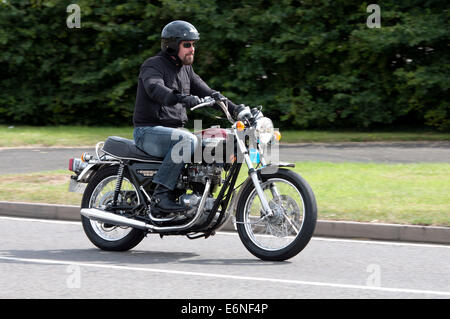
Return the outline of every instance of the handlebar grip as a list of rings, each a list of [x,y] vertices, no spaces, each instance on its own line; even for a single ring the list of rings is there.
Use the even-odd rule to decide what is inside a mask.
[[[221,101],[221,94],[219,92],[215,92],[211,94],[211,96],[214,100],[218,102],[219,101]]]

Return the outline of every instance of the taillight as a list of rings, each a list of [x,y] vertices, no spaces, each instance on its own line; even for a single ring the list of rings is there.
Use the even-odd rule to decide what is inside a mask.
[[[83,162],[80,158],[73,158],[69,159],[69,170],[73,172],[78,173],[82,171],[88,164],[87,162]]]

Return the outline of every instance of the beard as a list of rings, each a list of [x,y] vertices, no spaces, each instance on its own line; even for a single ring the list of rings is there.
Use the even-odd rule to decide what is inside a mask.
[[[192,54],[186,54],[182,60],[183,65],[192,65],[194,60],[194,55]]]

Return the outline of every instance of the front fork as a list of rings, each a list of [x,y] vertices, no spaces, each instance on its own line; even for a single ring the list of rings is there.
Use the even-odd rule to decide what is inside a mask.
[[[238,133],[235,127],[234,129],[233,127],[236,138],[239,150],[244,155],[244,159],[249,169],[249,175],[253,183],[257,193],[260,199],[262,206],[264,210],[265,216],[272,217],[274,214],[268,203],[267,199],[261,186],[261,184],[256,171],[253,166],[253,164],[250,158],[248,150],[243,141],[238,137]],[[264,159],[261,159],[263,165],[266,164]],[[273,189],[276,186],[272,186]],[[276,189],[274,190],[278,193]]]

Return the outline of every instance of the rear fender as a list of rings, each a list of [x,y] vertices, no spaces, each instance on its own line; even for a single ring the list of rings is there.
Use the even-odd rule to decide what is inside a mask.
[[[81,172],[77,177],[77,182],[82,183],[88,183],[95,174],[103,167],[107,165],[108,164],[91,163],[93,164],[88,164]]]

